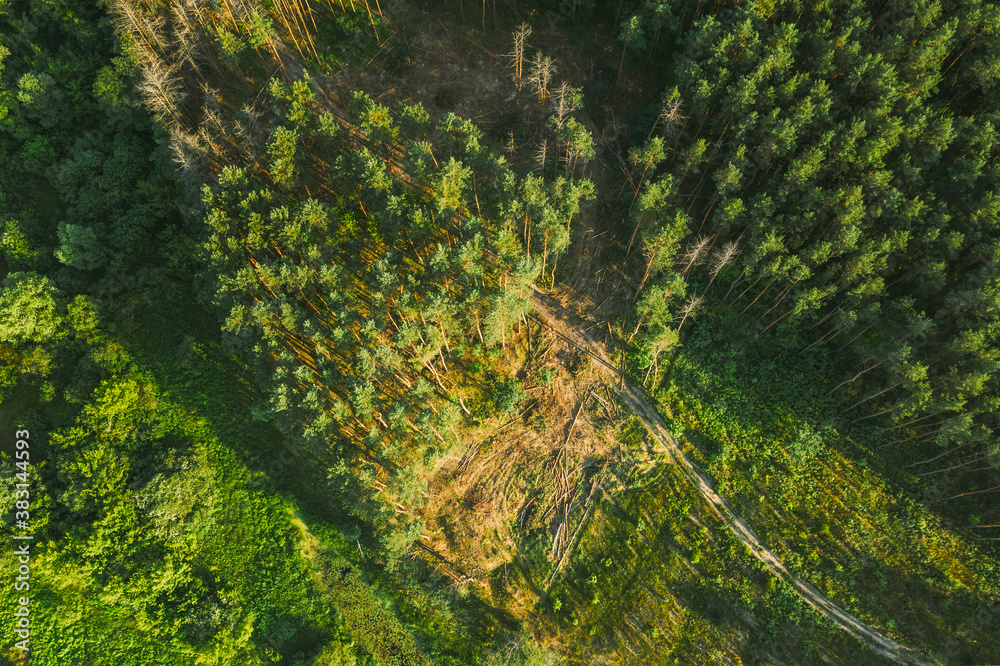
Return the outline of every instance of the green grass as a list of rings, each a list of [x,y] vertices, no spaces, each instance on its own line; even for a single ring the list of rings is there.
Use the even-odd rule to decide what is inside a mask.
[[[823,424],[823,402],[811,394],[822,384],[809,375],[808,364],[772,357],[774,364],[786,363],[785,370],[729,362],[716,350],[711,355],[697,348],[677,355],[668,383],[655,394],[662,412],[672,417],[686,436],[682,441],[689,454],[711,473],[721,494],[793,572],[808,580],[838,604],[904,644],[951,663],[985,663],[1000,653],[1000,613],[1000,567],[988,552],[887,480],[878,463],[864,448]],[[801,389],[797,391],[793,374],[801,375]]]
[[[636,482],[634,488],[602,501],[573,560],[571,570],[559,582],[543,607],[551,631],[560,633],[571,650],[570,663],[590,663],[600,656],[614,663],[684,664],[745,663],[821,663],[832,654],[842,663],[882,664],[879,657],[839,630],[802,602],[790,587],[770,575],[708,509],[686,479],[673,465],[660,465]],[[638,424],[633,420],[623,426],[623,440],[633,437]]]
[[[339,651],[364,664],[365,652],[356,648],[338,610],[315,584],[299,551],[298,533],[287,518],[288,500],[261,482],[239,454],[243,448],[266,453],[282,441],[274,429],[247,421],[249,388],[235,380],[230,363],[204,331],[190,325],[201,314],[168,299],[160,317],[140,308],[123,345],[105,332],[90,340],[90,355],[103,365],[102,380],[71,425],[33,434],[51,441],[33,451],[41,476],[34,481],[33,523],[37,534],[32,561],[32,664],[114,664],[269,663],[279,657],[291,663],[325,651]],[[177,341],[184,338],[193,353],[183,353]],[[10,550],[3,551],[4,566],[12,566]],[[12,586],[3,595],[12,604]]]

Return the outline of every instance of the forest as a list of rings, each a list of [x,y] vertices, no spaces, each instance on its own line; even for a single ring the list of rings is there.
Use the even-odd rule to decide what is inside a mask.
[[[25,665],[553,666],[557,664],[985,664],[1000,661],[1000,5],[982,0],[447,0],[0,0],[0,503],[4,532],[0,664]]]

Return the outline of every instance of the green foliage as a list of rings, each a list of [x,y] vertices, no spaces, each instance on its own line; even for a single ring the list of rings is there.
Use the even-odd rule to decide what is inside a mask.
[[[219,27],[216,36],[224,60],[230,67],[235,68],[239,61],[239,57],[248,47],[249,43],[242,38],[242,36],[234,34],[227,29]]]
[[[713,362],[722,334],[696,345],[698,335],[675,359],[669,386],[659,393],[661,407],[689,428],[681,445],[691,444],[690,455],[707,463],[717,489],[789,567],[853,613],[876,618],[895,618],[895,632],[911,647],[921,646],[927,654],[989,651],[981,624],[966,623],[967,634],[939,633],[939,618],[950,614],[957,619],[984,615],[1000,582],[977,544],[931,517],[932,513],[886,482],[887,471],[868,452],[821,422],[829,417],[820,392],[812,388],[825,367],[791,362],[795,352],[783,357],[764,345],[758,350],[744,350],[741,366]],[[766,602],[767,641],[774,650],[787,622],[803,622],[802,603],[788,591],[772,591],[773,599]],[[765,360],[754,355],[757,351],[777,356]],[[914,582],[919,571],[923,583]]]
[[[160,376],[171,388],[171,398],[162,394],[140,360],[123,352],[94,320],[94,308],[79,296],[69,308],[74,327],[97,349],[108,347],[124,361],[108,374],[79,417],[63,428],[51,429],[50,446],[39,438],[48,428],[32,424],[32,451],[60,461],[58,471],[41,466],[42,476],[33,478],[33,529],[57,546],[47,558],[33,560],[32,598],[45,601],[32,607],[32,621],[44,638],[32,643],[32,660],[40,664],[57,664],[67,652],[122,664],[259,663],[264,650],[256,636],[275,636],[274,619],[291,614],[314,626],[332,653],[349,654],[349,640],[325,629],[337,617],[306,570],[284,506],[269,493],[247,486],[248,470],[229,447],[259,445],[260,431],[230,429],[241,421],[231,409],[244,400],[228,375],[214,371],[208,384],[179,386],[175,375]],[[144,331],[146,346],[170,333],[167,326]],[[291,644],[273,638],[267,648],[280,655],[291,655]],[[196,413],[210,403],[210,421]],[[73,586],[49,585],[45,581],[73,581]],[[215,433],[226,433],[227,441],[220,441]],[[173,316],[175,326],[185,318]]]
[[[457,212],[463,201],[463,191],[466,186],[466,182],[472,174],[471,169],[464,166],[453,157],[443,165],[434,190],[436,194],[438,212],[453,211]]]
[[[249,44],[255,49],[261,49],[268,43],[274,33],[273,23],[270,17],[265,16],[256,11],[251,12],[249,23],[247,27],[249,32]]]
[[[97,235],[92,228],[79,225],[62,223],[58,229],[60,245],[55,252],[55,256],[60,262],[81,270],[91,270],[100,266],[105,260],[103,248],[98,239]]]
[[[296,155],[297,144],[299,137],[297,131],[278,126],[275,130],[271,141],[268,147],[268,151],[271,157],[271,170],[274,181],[277,185],[284,187],[291,187],[295,184],[297,172]]]
[[[510,378],[496,381],[491,389],[491,398],[494,408],[499,413],[503,415],[509,415],[515,412],[525,396],[520,384],[517,380]]]
[[[45,130],[51,130],[65,122],[65,117],[60,114],[58,110],[63,102],[63,95],[52,76],[46,73],[26,72],[19,78],[16,98],[21,104],[21,108],[27,117],[38,122]]]
[[[376,450],[392,496],[416,507],[426,487],[412,476],[451,450],[462,412],[457,397],[477,391],[462,378],[463,355],[449,350],[472,328],[501,346],[526,306],[524,294],[538,267],[525,259],[497,203],[513,175],[502,160],[465,142],[471,162],[448,174],[462,181],[441,196],[406,190],[384,160],[402,134],[388,109],[366,101],[352,120],[370,136],[358,155],[344,149],[343,119],[316,107],[310,81],[272,86],[278,122],[269,142],[271,189],[231,167],[222,175],[207,229],[177,216],[177,194],[165,147],[157,148],[149,119],[132,102],[137,65],[117,56],[119,45],[101,7],[71,1],[63,7],[34,1],[5,9],[1,101],[0,150],[14,158],[0,165],[6,186],[0,199],[6,278],[0,301],[3,406],[45,401],[47,443],[38,450],[44,477],[33,481],[41,498],[31,523],[54,549],[37,565],[38,635],[47,637],[31,656],[38,664],[61,663],[66,654],[93,663],[373,663],[369,647],[382,663],[429,663],[420,645],[449,663],[475,662],[490,622],[468,632],[444,600],[426,604],[410,580],[387,595],[358,580],[342,598],[332,591],[338,580],[310,561],[316,545],[289,514],[306,497],[310,507],[329,507],[331,487],[352,509],[335,520],[366,519],[355,545],[332,540],[320,546],[371,554],[373,542],[388,559],[402,558],[424,531],[421,521],[401,517],[369,487],[386,480],[357,470],[357,448]],[[248,278],[275,300],[255,309],[227,308],[226,325],[262,374],[273,373],[255,413],[274,418],[264,402],[289,413],[287,434],[245,419],[257,391],[222,348],[190,294],[178,299],[174,284],[215,275],[191,276],[183,249],[207,231],[226,241],[215,248],[225,293],[250,297]],[[253,73],[249,49],[266,47],[273,30],[270,19],[253,12],[246,33],[216,33],[222,59]],[[318,151],[339,151],[330,176],[337,193],[322,204],[301,193],[315,182]],[[437,198],[467,214],[477,193],[486,205],[480,220],[457,215],[446,229],[435,216]],[[430,116],[418,104],[402,110],[404,131],[427,139]],[[299,460],[257,470],[266,461],[285,454],[287,441],[324,444]],[[329,360],[321,378],[307,368],[287,332]],[[316,454],[352,462],[343,477],[315,478]],[[421,624],[419,644],[390,607],[405,598],[408,622]],[[20,371],[53,377],[39,387],[17,381]],[[301,307],[330,300],[323,316],[303,315]],[[269,242],[279,258],[289,249],[287,263],[259,254]],[[245,249],[231,243],[240,231],[249,231]],[[477,168],[499,180],[475,184]],[[340,377],[340,365],[357,369]]]
[[[127,95],[128,87],[115,67],[109,66],[104,66],[99,71],[93,87],[93,94],[98,100],[111,107],[122,107],[128,103]]]
[[[400,109],[401,125],[403,132],[408,136],[412,136],[416,134],[424,128],[430,123],[430,116],[420,103],[412,105],[406,104],[401,105]]]
[[[701,20],[683,3],[647,3],[621,23],[621,40],[636,45],[667,29],[681,44],[660,113],[644,143],[629,150],[635,172],[657,185],[637,186],[632,239],[640,232],[645,266],[637,308],[650,348],[670,347],[669,314],[679,316],[678,331],[697,312],[695,326],[722,327],[740,337],[767,333],[773,347],[832,355],[826,382],[843,415],[835,420],[842,427],[855,424],[888,446],[912,441],[916,460],[927,459],[925,447],[973,443],[984,453],[998,422],[998,365],[987,359],[1000,315],[994,304],[997,278],[996,248],[1000,234],[993,195],[998,172],[984,167],[1000,154],[992,129],[998,108],[992,89],[995,72],[972,82],[968,78],[997,36],[971,39],[997,15],[977,2],[895,12],[860,4],[842,11],[820,4],[801,13],[782,1],[760,5],[715,7]],[[681,279],[691,299],[685,304],[667,305]],[[731,11],[724,22],[712,13]],[[937,430],[910,425],[937,423]],[[803,456],[817,447],[803,444]]]
[[[270,147],[272,180],[286,192],[281,196],[239,167],[224,168],[216,188],[204,188],[205,220],[211,233],[204,249],[217,276],[215,301],[224,319],[224,328],[247,352],[267,397],[255,407],[260,418],[277,417],[286,431],[316,447],[317,455],[335,454],[339,462],[330,469],[331,487],[357,519],[371,527],[383,558],[397,561],[421,534],[421,523],[391,507],[420,502],[424,469],[450,450],[454,433],[463,420],[462,399],[477,390],[462,373],[467,343],[473,335],[488,346],[501,346],[527,308],[526,293],[539,268],[518,247],[507,210],[513,191],[505,187],[513,176],[502,159],[477,147],[475,127],[453,116],[445,124],[469,165],[450,155],[431,171],[423,150],[403,150],[423,165],[427,190],[413,188],[394,178],[387,156],[397,149],[400,133],[388,110],[361,93],[353,97],[354,117],[365,132],[361,142],[322,170],[315,168],[321,151],[355,139],[324,131],[325,113],[314,106],[306,81],[289,88],[273,83],[276,110],[296,128],[276,127]],[[502,414],[514,408],[521,396],[519,387],[504,385],[490,400]],[[577,210],[557,191],[548,203],[553,225],[565,231],[567,223],[556,206]],[[331,194],[324,203],[309,197],[306,181]],[[475,181],[477,173],[498,174],[498,178]],[[587,188],[579,188],[568,196],[585,196]],[[481,217],[467,216],[474,206]]]
[[[21,348],[32,343],[38,344],[42,343],[57,342],[65,337],[63,306],[57,289],[49,278],[28,272],[10,273],[4,280],[3,289],[0,293],[0,337],[7,342]]]
[[[3,234],[0,238],[0,244],[3,248],[8,264],[15,270],[33,270],[38,268],[39,253],[31,244],[22,230],[22,224],[15,219],[8,219],[4,224]]]
[[[499,639],[475,595],[460,603],[405,555],[418,550],[431,474],[469,438],[516,414],[526,399],[519,381],[496,373],[539,276],[554,283],[583,204],[598,195],[592,182],[574,178],[597,151],[579,89],[538,87],[538,138],[554,151],[534,175],[522,175],[487,145],[477,124],[449,112],[435,122],[420,104],[390,108],[357,91],[348,115],[307,76],[290,84],[254,56],[278,49],[276,19],[310,68],[399,56],[414,41],[403,27],[371,44],[384,16],[344,5],[308,9],[320,25],[306,43],[279,6],[243,13],[237,30],[215,5],[205,7],[170,87],[210,75],[228,89],[206,107],[223,129],[234,106],[246,104],[229,154],[200,162],[184,155],[186,183],[209,181],[199,214],[182,220],[167,149],[223,137],[193,131],[201,113],[194,94],[156,129],[135,102],[134,84],[157,86],[160,25],[187,25],[186,9],[101,4],[29,0],[0,7],[0,181],[4,283],[0,298],[0,393],[6,410],[40,408],[33,524],[48,545],[38,561],[35,663],[86,663],[549,664],[557,658],[521,633]],[[998,583],[990,558],[909,498],[990,498],[998,424],[998,268],[996,7],[978,2],[907,7],[808,5],[772,0],[754,3],[627,2],[609,34],[656,72],[644,81],[665,81],[661,106],[639,109],[618,151],[632,196],[601,193],[622,226],[586,242],[608,244],[621,283],[635,287],[624,357],[688,431],[687,450],[707,466],[715,484],[793,571],[866,620],[955,661],[983,661],[998,647],[979,611],[995,606]],[[562,637],[572,660],[733,660],[869,663],[873,655],[833,629],[752,561],[669,466],[643,476],[634,468],[620,476],[626,491],[609,491],[538,613],[543,634]],[[550,533],[534,528],[519,551],[526,579],[548,576]],[[195,280],[221,319],[226,349],[187,289]],[[642,452],[647,434],[632,420],[617,434],[627,448]],[[251,133],[261,84],[269,90],[273,113]],[[986,503],[953,512],[988,530]],[[573,3],[573,16],[595,17],[595,3]],[[556,371],[548,368],[535,381],[551,386]]]
[[[791,454],[793,459],[800,463],[812,458],[822,455],[825,449],[823,441],[824,436],[807,425],[803,424],[794,435],[793,441],[789,448]],[[826,436],[829,437],[835,433],[831,429],[827,429]]]

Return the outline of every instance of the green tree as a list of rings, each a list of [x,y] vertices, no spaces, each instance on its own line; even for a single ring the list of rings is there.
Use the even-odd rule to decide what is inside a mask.
[[[268,146],[268,151],[271,158],[271,169],[274,182],[281,186],[290,188],[296,184],[298,173],[296,158],[299,136],[296,130],[283,127],[277,127],[274,132],[272,139]]]
[[[4,280],[2,293],[0,293],[0,331],[4,340],[16,346],[21,346],[31,343],[39,344],[59,341],[66,336],[62,303],[58,290],[49,278],[30,272],[10,273]]]
[[[91,270],[103,264],[105,260],[104,250],[96,234],[92,228],[73,224],[61,223],[58,229],[60,245],[55,251],[55,255],[60,262],[81,270]]]

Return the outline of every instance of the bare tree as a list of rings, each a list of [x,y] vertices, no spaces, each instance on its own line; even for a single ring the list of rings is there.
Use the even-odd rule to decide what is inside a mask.
[[[651,137],[659,125],[662,128],[664,135],[668,137],[675,133],[681,125],[682,121],[686,119],[681,112],[683,105],[683,101],[676,88],[669,98],[665,101],[657,118],[647,138]]]
[[[255,156],[263,148],[263,138],[261,134],[260,120],[261,114],[251,103],[246,103],[240,110],[234,123],[236,134],[241,140],[241,152]]]
[[[641,292],[653,268],[657,251],[655,247],[646,246],[643,250],[643,257],[646,263],[646,268],[642,279],[636,291],[636,295]]]
[[[197,137],[189,134],[179,127],[175,126],[170,129],[170,149],[175,163],[179,170],[184,170],[192,167],[198,161],[197,148]]]
[[[548,139],[543,139],[536,152],[534,158],[537,166],[544,174],[544,170],[547,157]]]
[[[739,252],[737,242],[731,241],[713,255],[710,268],[711,278],[703,294],[704,295],[711,286],[717,276],[723,269],[727,265],[737,256]]]
[[[120,19],[120,27],[131,32],[135,43],[138,47],[139,55],[142,60],[157,59],[167,51],[167,44],[163,29],[165,24],[165,18],[161,16],[153,16],[141,11],[130,0],[118,0],[113,6]]]
[[[177,122],[179,118],[179,105],[183,97],[183,90],[177,75],[180,68],[176,65],[170,65],[159,59],[149,59],[142,67],[142,80],[139,84],[138,88],[151,112],[162,122]]]
[[[512,130],[508,134],[508,139],[504,146],[504,150],[510,154],[513,154],[517,147],[515,143],[514,134]]]
[[[561,128],[567,116],[571,113],[576,110],[575,101],[572,87],[564,80],[553,94],[553,102],[557,129]]]
[[[511,60],[511,66],[514,70],[514,79],[516,94],[516,104],[518,117],[520,117],[520,94],[524,84],[524,51],[527,38],[531,35],[532,29],[527,23],[522,23],[515,30],[513,34],[514,40],[514,47],[512,52],[506,56]]]
[[[172,23],[174,27],[174,52],[181,62],[189,62],[196,71],[200,70],[199,64],[200,48],[200,33],[195,24],[196,16],[190,11],[191,5],[185,2],[176,2],[171,5]]]
[[[205,108],[203,120],[199,129],[199,134],[203,141],[208,145],[215,160],[221,161],[225,154],[224,145],[220,145],[220,141],[226,141],[226,134],[222,119],[220,115],[216,110],[209,108]]]
[[[196,199],[200,185],[209,177],[205,165],[204,151],[198,136],[187,132],[178,125],[170,127],[170,148],[172,156],[180,174],[180,183],[190,199]]]
[[[702,254],[708,247],[711,239],[706,236],[701,236],[688,246],[685,252],[682,256],[682,260],[688,262],[682,271],[682,275],[686,273],[690,268],[700,260]]]
[[[677,329],[678,333],[679,333],[688,316],[690,316],[701,304],[703,299],[699,295],[690,299],[680,310],[682,317],[681,321]]]
[[[202,95],[205,107],[206,108],[216,112],[222,111],[219,104],[219,90],[211,86],[206,80],[202,80],[199,85]]]
[[[543,56],[539,51],[534,57],[530,63],[531,70],[528,79],[529,82],[534,85],[538,98],[538,103],[540,107],[549,95],[549,86],[556,69],[554,61],[549,56]]]

